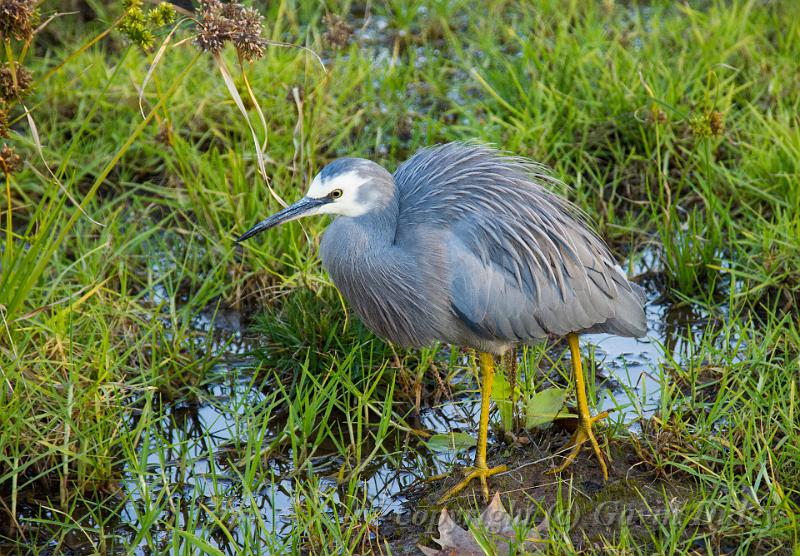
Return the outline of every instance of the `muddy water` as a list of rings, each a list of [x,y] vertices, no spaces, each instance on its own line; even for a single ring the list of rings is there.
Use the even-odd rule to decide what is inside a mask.
[[[290,459],[272,459],[268,465],[274,479],[262,482],[271,486],[255,493],[252,499],[244,500],[238,487],[239,478],[218,461],[210,461],[208,455],[214,453],[217,460],[224,460],[232,448],[246,442],[249,431],[262,425],[246,420],[244,409],[266,403],[268,388],[261,389],[253,377],[257,361],[241,354],[249,349],[247,343],[242,341],[240,318],[234,313],[216,314],[213,326],[211,314],[198,316],[193,325],[200,330],[218,327],[212,351],[225,353],[224,360],[213,370],[214,379],[196,403],[167,405],[159,427],[151,431],[153,445],[168,443],[181,449],[165,454],[154,452],[146,461],[152,483],[145,489],[131,476],[124,489],[132,496],[122,515],[126,531],[136,530],[148,500],[166,492],[185,501],[202,500],[209,508],[221,503],[235,505],[256,504],[265,523],[279,536],[288,535],[293,526],[294,485],[288,474],[292,471]],[[614,420],[628,424],[656,410],[660,402],[661,380],[660,364],[667,349],[678,361],[687,355],[686,334],[701,334],[706,315],[697,309],[679,310],[665,302],[653,283],[645,283],[649,293],[647,311],[650,333],[646,339],[621,338],[605,335],[587,335],[582,338],[584,352],[593,352],[599,382],[598,403],[602,409],[614,409]],[[371,502],[373,517],[403,515],[409,494],[423,478],[452,468],[453,464],[467,464],[472,456],[466,453],[421,453],[409,449],[400,459],[379,461],[362,475],[367,497]],[[474,432],[477,426],[478,404],[474,397],[458,396],[433,408],[424,409],[419,416],[423,427],[434,433],[455,430]],[[333,456],[321,456],[313,463],[321,476],[332,476],[342,463]],[[639,261],[634,271],[646,272],[654,262],[647,256]],[[177,514],[176,525],[186,526],[187,514]],[[335,489],[335,481],[322,478],[323,488]],[[146,553],[143,543],[140,554]],[[277,429],[266,434],[277,434]]]

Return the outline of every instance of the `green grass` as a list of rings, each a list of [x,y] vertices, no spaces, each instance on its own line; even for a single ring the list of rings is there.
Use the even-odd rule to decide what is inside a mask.
[[[438,347],[407,353],[377,339],[349,314],[315,254],[324,220],[288,225],[239,247],[234,236],[278,207],[258,173],[252,138],[212,58],[187,43],[167,49],[146,87],[141,116],[137,94],[155,54],[130,45],[116,30],[79,50],[107,29],[124,8],[89,1],[84,15],[63,15],[38,36],[23,62],[38,84],[25,99],[42,141],[41,157],[19,101],[10,101],[10,138],[26,165],[6,180],[0,210],[0,480],[1,550],[46,553],[61,550],[239,553],[254,549],[299,553],[388,552],[371,482],[375,468],[413,464],[420,477],[440,468],[420,441],[415,410],[435,405],[445,387],[468,393],[474,369],[457,351]],[[692,490],[683,509],[647,523],[646,532],[623,523],[594,532],[589,545],[577,539],[570,511],[587,505],[576,483],[549,505],[530,498],[528,507],[551,518],[550,553],[585,548],[598,552],[796,553],[800,544],[797,515],[800,504],[800,326],[800,80],[800,10],[791,2],[706,2],[695,5],[539,2],[533,7],[512,1],[427,3],[412,1],[368,5],[351,2],[274,2],[264,14],[267,37],[308,46],[324,58],[327,72],[304,50],[270,47],[263,59],[244,66],[268,127],[267,168],[274,190],[287,201],[300,196],[309,177],[338,155],[371,157],[391,169],[422,145],[476,138],[551,165],[624,262],[646,250],[657,258],[649,278],[673,308],[700,307],[709,313],[702,335],[679,327],[653,371],[664,375],[659,412],[642,418],[638,436],[618,422],[607,433],[616,447],[637,456],[637,468]],[[232,366],[224,350],[210,348],[219,333],[197,329],[193,321],[231,307],[250,315],[244,334],[257,348],[245,367]],[[542,369],[569,370],[538,348],[525,353],[521,388],[527,396],[551,382]],[[343,15],[357,31],[339,50],[328,44],[322,19],[327,12]],[[194,429],[181,419],[202,419],[206,407],[224,416],[224,451],[208,423]],[[492,457],[527,454],[523,448],[500,446]],[[255,130],[264,139],[256,110],[246,101]],[[40,7],[44,17],[63,7],[47,0]],[[407,533],[429,545],[427,530]],[[245,81],[236,75],[236,87],[247,100]],[[229,67],[237,68],[234,52],[224,52]],[[192,35],[187,25],[171,43]],[[22,44],[8,43],[18,59]]]

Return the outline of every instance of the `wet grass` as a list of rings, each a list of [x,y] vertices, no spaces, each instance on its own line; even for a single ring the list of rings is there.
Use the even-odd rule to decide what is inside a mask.
[[[20,103],[10,103],[10,138],[26,165],[6,177],[0,223],[0,551],[38,554],[128,552],[413,553],[415,543],[431,544],[439,508],[431,503],[444,486],[420,480],[472,459],[468,451],[435,453],[424,444],[428,434],[453,430],[475,432],[475,371],[470,356],[446,345],[405,353],[372,336],[347,310],[316,257],[322,220],[284,226],[261,240],[236,247],[231,239],[278,206],[259,176],[250,134],[212,59],[187,43],[166,51],[145,90],[142,119],[137,96],[154,55],[130,45],[115,31],[78,53],[123,11],[91,2],[84,13],[61,17],[40,34],[23,63],[40,82],[24,103],[31,111],[53,179],[43,164]],[[568,434],[560,427],[493,435],[489,460],[512,467],[493,484],[529,524],[550,517],[550,553],[796,553],[800,544],[800,392],[800,120],[800,10],[792,3],[731,2],[695,5],[542,2],[533,7],[497,0],[489,8],[466,2],[384,4],[276,2],[263,14],[270,37],[314,48],[326,62],[327,73],[301,49],[269,48],[264,59],[244,66],[268,125],[267,170],[278,195],[293,200],[325,162],[347,153],[372,158],[392,168],[420,146],[473,137],[544,162],[572,187],[568,195],[592,216],[627,268],[647,285],[656,314],[651,344],[615,344],[608,338],[587,338],[592,404],[619,408],[604,434],[614,460],[611,482],[603,484],[585,453],[570,474],[546,476]],[[519,385],[525,395],[570,380],[562,344],[522,352]],[[327,12],[342,15],[354,28],[345,45],[336,48],[322,20]],[[476,515],[483,504],[469,495],[453,502],[454,515]],[[62,8],[46,0],[43,15]]]

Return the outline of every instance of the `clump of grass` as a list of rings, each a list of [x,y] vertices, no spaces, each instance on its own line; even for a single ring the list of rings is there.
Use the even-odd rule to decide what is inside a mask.
[[[662,219],[663,223],[659,230],[663,251],[664,271],[667,277],[667,283],[677,291],[686,294],[690,293],[712,295],[716,292],[721,276],[722,263],[726,255],[724,248],[725,238],[718,219],[719,212],[713,210],[708,212],[695,206],[687,215],[682,217],[673,205]]]
[[[299,361],[303,361],[311,369],[321,370],[342,361],[349,361],[351,380],[355,381],[388,364],[398,373],[397,379],[406,389],[405,397],[413,399],[414,393],[421,388],[424,377],[416,371],[429,369],[426,354],[397,348],[376,337],[353,315],[349,315],[337,290],[331,284],[327,283],[310,289],[300,288],[287,292],[269,308],[258,315],[252,328],[263,339],[258,351],[262,357],[271,361],[271,367],[291,377]],[[308,318],[309,314],[319,315],[311,323]]]
[[[130,302],[109,286],[124,288],[128,277],[126,266],[120,264],[120,248],[110,247],[114,236],[126,249],[144,240],[135,230],[123,230],[119,225],[92,231],[93,219],[82,220],[96,192],[152,118],[152,113],[113,152],[94,173],[79,202],[72,194],[83,175],[65,173],[86,130],[86,121],[80,121],[62,151],[57,168],[37,169],[35,159],[22,166],[22,156],[7,144],[0,153],[6,180],[3,226],[4,244],[0,261],[0,312],[3,324],[0,340],[2,387],[0,407],[4,416],[0,444],[0,495],[10,502],[2,507],[9,517],[1,534],[25,537],[17,518],[21,492],[40,487],[49,503],[67,512],[77,498],[116,490],[120,427],[132,399],[143,383],[141,378],[122,383],[131,365],[133,351],[140,349],[145,337],[130,338]],[[2,28],[19,30],[6,37],[2,85],[8,108],[21,105],[22,95],[31,93],[31,74],[21,65],[26,59],[35,38],[26,12],[14,14],[3,12]],[[30,136],[16,128],[7,132],[15,143],[38,150],[44,162],[44,146],[29,108],[20,107],[30,127]],[[88,106],[91,115],[103,101],[106,91],[101,88]],[[82,47],[65,56],[65,65],[82,53]],[[110,216],[120,209],[111,204],[106,207]],[[44,75],[55,82],[57,70]],[[105,28],[97,36],[106,36],[110,28]],[[48,87],[36,88],[36,92],[52,90]],[[118,75],[111,71],[111,82]]]

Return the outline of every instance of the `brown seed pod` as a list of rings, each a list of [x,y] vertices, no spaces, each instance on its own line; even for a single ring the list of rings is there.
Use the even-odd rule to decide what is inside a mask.
[[[6,101],[10,101],[26,95],[28,93],[33,81],[31,73],[25,68],[15,62],[14,75],[9,64],[4,65],[0,71],[0,97]]]
[[[22,159],[16,152],[14,148],[4,144],[3,148],[0,151],[0,170],[2,170],[5,175],[11,175],[19,171],[22,167]]]
[[[329,13],[324,16],[323,23],[326,29],[323,37],[326,43],[336,49],[341,48],[347,45],[352,34],[353,30],[352,26],[347,23],[343,18],[335,14]]]
[[[2,0],[0,3],[0,38],[4,39],[28,40],[32,38],[34,29],[38,21],[38,13],[35,0]]]
[[[218,0],[206,0],[201,5],[199,16],[197,23],[198,34],[194,41],[196,46],[205,52],[217,53],[221,51],[226,42],[231,42],[244,60],[253,60],[263,56],[267,41],[261,37],[263,26],[263,16],[255,9],[246,7],[239,3],[223,3]]]

